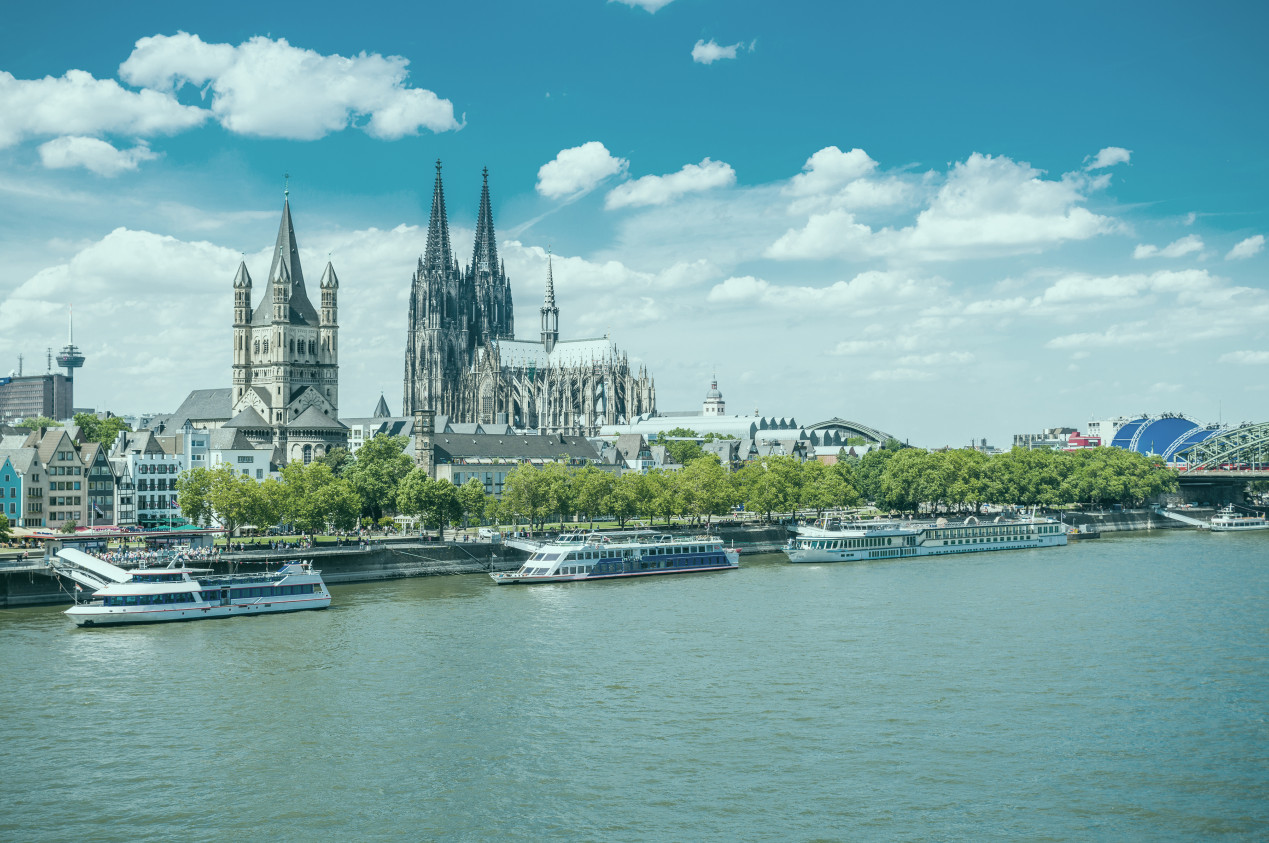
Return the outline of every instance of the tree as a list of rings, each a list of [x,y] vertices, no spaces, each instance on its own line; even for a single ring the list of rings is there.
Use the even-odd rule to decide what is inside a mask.
[[[575,507],[575,490],[573,485],[571,472],[563,462],[548,463],[538,470],[545,482],[549,501],[548,512],[557,514],[561,521],[573,514]]]
[[[211,470],[204,467],[194,467],[181,473],[175,482],[178,494],[178,503],[182,516],[192,524],[205,524],[211,516],[210,494],[212,479]]]
[[[666,520],[667,526],[671,524],[672,517],[679,513],[680,497],[678,491],[678,471],[668,472],[659,469],[655,469],[644,475],[649,498],[647,503],[648,507],[649,521],[656,514],[662,515]]]
[[[131,432],[131,427],[122,419],[116,416],[110,416],[104,420],[91,413],[79,413],[74,415],[73,422],[80,427],[88,441],[100,443],[108,450],[115,441],[119,432]]]
[[[336,476],[342,476],[346,468],[351,465],[353,461],[353,457],[347,449],[340,447],[336,447],[326,452],[319,460],[328,465]]]
[[[799,503],[802,507],[816,510],[817,519],[821,516],[824,510],[854,504],[858,499],[858,494],[845,479],[844,472],[835,470],[835,466],[827,466],[817,460],[809,460],[803,466],[803,476]]]
[[[0,512],[0,541],[8,541],[11,537],[11,526],[9,520],[6,515]]]
[[[475,477],[471,477],[457,490],[459,507],[465,524],[468,519],[474,518],[478,522],[483,518],[488,500],[483,483]]]
[[[695,517],[708,516],[708,520],[728,513],[736,501],[737,496],[732,477],[715,456],[711,454],[693,461],[679,472],[679,485],[684,513]]]
[[[611,472],[602,470],[588,464],[573,475],[573,481],[575,492],[574,502],[577,510],[587,516],[593,530],[596,514],[609,514],[611,510],[611,501],[616,484],[616,479]]]
[[[58,428],[63,427],[63,424],[49,417],[41,416],[23,420],[14,424],[15,428],[33,431],[43,428]]]
[[[678,427],[668,431],[662,431],[657,434],[658,442],[663,443],[671,457],[681,465],[686,465],[690,462],[705,455],[705,451],[695,440],[697,433],[689,428]]]
[[[76,520],[72,519],[64,522],[59,531],[64,534],[73,534],[76,530],[78,525]]]
[[[420,516],[423,520],[424,528],[434,527],[440,531],[460,512],[457,490],[449,480],[433,480],[422,467],[414,467],[399,484],[396,502],[398,510],[404,514]]]
[[[528,463],[522,463],[505,475],[502,498],[509,512],[520,515],[529,521],[531,529],[542,524],[551,510],[550,481],[541,470]]]
[[[628,520],[644,510],[644,500],[647,495],[644,475],[634,472],[627,472],[620,475],[615,481],[608,506],[609,512],[617,521],[620,527],[624,528]]]
[[[342,475],[361,499],[363,513],[377,520],[382,517],[384,508],[394,508],[398,484],[414,468],[413,459],[404,451],[409,439],[404,436],[390,436],[378,434],[363,444],[343,469]]]
[[[302,532],[318,533],[330,525],[337,529],[350,529],[354,527],[361,508],[359,497],[346,480],[335,477],[329,466],[318,461],[306,466],[296,461],[286,465],[282,471],[282,484],[281,509],[283,519]]]

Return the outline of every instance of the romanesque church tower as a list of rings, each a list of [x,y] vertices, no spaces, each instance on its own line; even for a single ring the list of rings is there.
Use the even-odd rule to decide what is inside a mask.
[[[347,430],[338,420],[338,330],[337,307],[338,279],[329,261],[319,282],[320,312],[314,308],[307,294],[289,204],[287,191],[270,270],[258,306],[252,310],[252,280],[244,262],[240,264],[234,280],[234,313],[233,416],[225,427],[239,428],[256,446],[271,442],[277,467],[294,460],[309,462],[346,443]]]

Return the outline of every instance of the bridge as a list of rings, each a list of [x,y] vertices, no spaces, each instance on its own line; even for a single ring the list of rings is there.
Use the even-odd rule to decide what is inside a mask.
[[[1248,483],[1259,480],[1269,480],[1269,423],[1244,425],[1216,432],[1196,443],[1177,451],[1175,457],[1185,461],[1184,466],[1173,462],[1171,466],[1177,473],[1181,488],[1187,500],[1220,503],[1239,502],[1235,499],[1244,494]]]

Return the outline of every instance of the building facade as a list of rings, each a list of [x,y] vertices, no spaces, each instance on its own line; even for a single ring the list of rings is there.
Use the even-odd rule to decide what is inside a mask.
[[[319,282],[320,309],[314,308],[306,289],[287,195],[285,201],[272,262],[258,306],[252,307],[253,282],[244,261],[240,264],[234,280],[233,374],[231,418],[225,425],[240,429],[255,448],[271,445],[276,466],[298,460],[307,463],[346,443],[347,431],[338,420],[338,330],[337,307],[338,279],[329,261]]]
[[[413,275],[408,317],[403,416],[427,409],[459,423],[506,424],[520,430],[593,435],[601,425],[622,423],[655,409],[655,390],[652,377],[644,370],[632,371],[627,357],[607,338],[559,340],[559,317],[549,259],[539,340],[516,340],[510,281],[498,256],[485,170],[472,261],[464,270],[458,263],[451,250],[440,165],[438,160],[426,250]]]
[[[36,376],[11,376],[0,378],[0,420],[6,421],[44,417],[60,420],[67,420],[74,414],[73,403],[73,381],[61,374],[50,373]]]

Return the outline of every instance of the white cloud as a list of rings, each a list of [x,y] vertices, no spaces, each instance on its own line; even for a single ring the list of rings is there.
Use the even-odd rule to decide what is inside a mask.
[[[1053,349],[1075,349],[1152,346],[1159,341],[1159,331],[1151,328],[1143,321],[1124,325],[1113,325],[1102,331],[1076,333],[1053,338],[1046,343],[1046,347]]]
[[[944,293],[948,285],[940,279],[914,279],[897,272],[866,271],[847,281],[839,281],[823,287],[772,284],[768,281],[750,276],[730,277],[711,288],[705,300],[715,304],[757,305],[763,308],[783,308],[820,313],[830,311],[864,313],[896,309],[911,310],[913,303],[928,300]]]
[[[1132,151],[1119,147],[1107,147],[1100,150],[1094,158],[1085,168],[1089,170],[1101,169],[1129,162]]]
[[[604,207],[611,209],[633,206],[663,205],[685,194],[733,185],[736,178],[733,168],[727,163],[706,158],[699,164],[686,164],[680,171],[662,176],[650,175],[619,185],[607,194]]]
[[[119,150],[107,142],[94,138],[79,136],[70,136],[53,139],[39,146],[39,153],[44,166],[51,169],[82,167],[100,175],[110,177],[124,171],[136,170],[140,162],[159,157],[144,144],[125,150]]]
[[[691,55],[694,62],[708,65],[716,61],[724,59],[735,59],[739,50],[744,46],[742,41],[731,45],[719,45],[712,39],[707,43],[703,39],[697,41],[692,50]],[[751,43],[748,48],[751,52],[754,45]]]
[[[422,129],[438,132],[462,128],[454,116],[453,105],[427,89],[406,87],[408,59],[363,52],[355,56],[326,55],[292,46],[285,40],[256,36],[239,45],[205,43],[199,36],[180,32],[172,36],[158,35],[139,39],[132,54],[119,68],[120,77],[128,83],[164,91],[177,91],[187,83],[203,89],[203,96],[211,95],[210,110],[226,129],[240,134],[310,141],[354,125],[376,138],[389,140],[415,134]]]
[[[802,172],[791,179],[787,188],[789,195],[801,196],[830,193],[849,183],[873,174],[877,168],[877,164],[864,150],[856,148],[844,153],[835,145],[818,150],[805,162]]]
[[[1175,258],[1196,252],[1200,252],[1204,247],[1204,243],[1200,235],[1188,235],[1161,248],[1148,244],[1140,244],[1135,247],[1133,254],[1134,259],[1144,259],[1156,257]]]
[[[842,208],[812,215],[801,229],[790,229],[767,249],[767,257],[787,259],[806,258],[900,256],[906,259],[931,260],[1037,252],[1067,241],[1088,239],[1115,230],[1115,221],[1080,207],[1091,185],[1085,180],[1072,178],[1050,180],[1026,163],[974,153],[964,163],[957,163],[911,227],[875,231]]]
[[[653,14],[660,9],[670,4],[674,0],[609,0],[609,2],[616,2],[633,7],[642,8]]]
[[[924,381],[934,379],[934,373],[905,367],[869,372],[868,379],[872,381]]]
[[[1226,256],[1226,260],[1232,260],[1248,258],[1260,253],[1264,249],[1265,243],[1265,235],[1255,235],[1241,241],[1232,248]]]
[[[1220,363],[1230,363],[1244,365],[1264,365],[1269,364],[1269,351],[1257,351],[1243,350],[1241,351],[1229,352],[1221,356],[1218,361]]]
[[[173,133],[197,126],[207,119],[209,113],[196,107],[182,105],[172,96],[152,90],[129,91],[113,80],[99,80],[83,70],[70,70],[60,78],[48,77],[36,80],[20,80],[0,70],[0,113],[5,117],[0,122],[0,148],[12,146],[31,136],[82,136],[109,133],[138,137]]]
[[[922,355],[906,355],[897,359],[896,363],[900,366],[937,366],[964,365],[974,362],[976,356],[969,352],[936,352]]]
[[[562,150],[553,160],[543,165],[539,170],[536,189],[542,196],[553,199],[565,197],[574,197],[591,191],[607,178],[626,172],[628,168],[628,160],[611,155],[604,145],[597,141],[591,141],[580,146]]]

